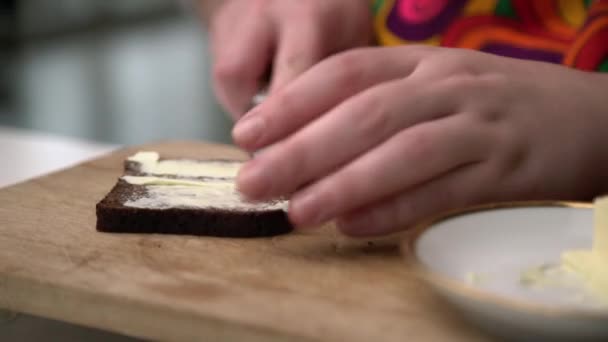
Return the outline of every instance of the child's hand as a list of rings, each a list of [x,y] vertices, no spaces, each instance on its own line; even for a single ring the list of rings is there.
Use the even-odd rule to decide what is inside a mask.
[[[298,225],[309,225],[336,218],[345,233],[353,235],[384,234],[406,228],[417,220],[443,210],[484,202],[523,199],[586,199],[600,191],[600,180],[608,176],[608,123],[607,76],[596,73],[587,73],[556,65],[505,58],[467,50],[425,47],[358,49],[329,58],[306,72],[287,87],[274,94],[240,121],[232,133],[237,144],[249,150],[270,146],[243,168],[238,178],[238,186],[246,195],[258,199],[292,194],[289,216]]]
[[[318,0],[296,1],[274,0],[228,0],[213,17],[211,28],[212,51],[214,60],[214,89],[221,103],[236,119],[241,116],[246,109],[252,96],[260,89],[263,77],[273,63],[271,90],[279,89],[297,76],[328,55],[350,48],[369,44],[372,36],[371,15],[368,0]]]

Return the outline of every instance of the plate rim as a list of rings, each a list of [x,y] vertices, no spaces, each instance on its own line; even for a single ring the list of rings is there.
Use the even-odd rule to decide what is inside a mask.
[[[403,240],[401,244],[401,253],[406,263],[414,272],[418,276],[433,286],[455,294],[461,297],[484,303],[489,303],[509,310],[556,318],[577,318],[599,320],[608,320],[608,310],[599,310],[569,307],[556,307],[509,297],[478,288],[431,270],[419,259],[416,253],[417,244],[424,233],[440,223],[456,217],[480,212],[516,208],[553,207],[579,209],[594,209],[593,203],[587,202],[542,200],[544,201],[522,201],[500,202],[471,206],[444,212],[433,216],[415,225],[407,239]]]

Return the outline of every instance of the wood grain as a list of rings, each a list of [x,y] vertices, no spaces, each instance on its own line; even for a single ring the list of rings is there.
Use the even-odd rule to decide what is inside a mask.
[[[401,341],[405,340],[460,341],[485,340],[484,336],[464,323],[423,285],[402,262],[398,248],[399,237],[373,241],[346,239],[329,226],[311,232],[300,232],[272,238],[232,239],[161,235],[112,234],[95,232],[95,205],[111,188],[121,174],[123,159],[138,150],[156,150],[166,157],[225,158],[246,158],[245,154],[231,147],[193,142],[166,142],[157,144],[123,149],[105,157],[87,162],[72,168],[0,190],[0,307],[145,338],[174,341],[215,340],[271,340]]]

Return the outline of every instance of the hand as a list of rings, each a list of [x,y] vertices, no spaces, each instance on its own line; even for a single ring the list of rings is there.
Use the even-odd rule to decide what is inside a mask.
[[[354,47],[370,44],[372,35],[371,14],[368,0],[318,0],[296,1],[274,0],[227,0],[214,15],[211,26],[212,53],[214,58],[213,79],[216,95],[223,106],[237,119],[244,113],[252,97],[262,86],[263,78],[272,64],[271,92],[281,88],[297,76],[325,57],[337,52]]]
[[[244,166],[238,177],[238,186],[248,197],[260,199],[292,194],[289,212],[290,220],[299,225],[313,225],[335,218],[343,232],[352,235],[379,235],[405,229],[417,220],[441,211],[484,202],[526,199],[588,199],[602,189],[600,181],[608,175],[607,133],[608,107],[605,97],[608,84],[605,74],[583,72],[551,64],[511,59],[468,50],[425,47],[362,48],[333,56],[309,70],[287,87],[279,91],[249,113],[234,127],[233,138],[242,147],[253,150],[268,146],[259,156]]]

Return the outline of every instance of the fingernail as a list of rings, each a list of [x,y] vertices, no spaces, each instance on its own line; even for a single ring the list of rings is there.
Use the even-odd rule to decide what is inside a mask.
[[[247,162],[239,171],[237,177],[237,187],[238,191],[244,194],[244,195],[253,199],[260,199],[268,194],[271,186],[269,176],[259,161],[254,159],[254,160]]]
[[[292,199],[292,208],[289,213],[294,215],[293,216],[295,222],[300,225],[313,225],[320,224],[329,219],[329,212],[321,205],[319,193],[310,192]]]
[[[258,142],[261,137],[265,127],[265,123],[263,118],[257,115],[245,115],[242,119],[238,121],[232,132],[233,138],[238,144],[250,146],[254,145]]]

